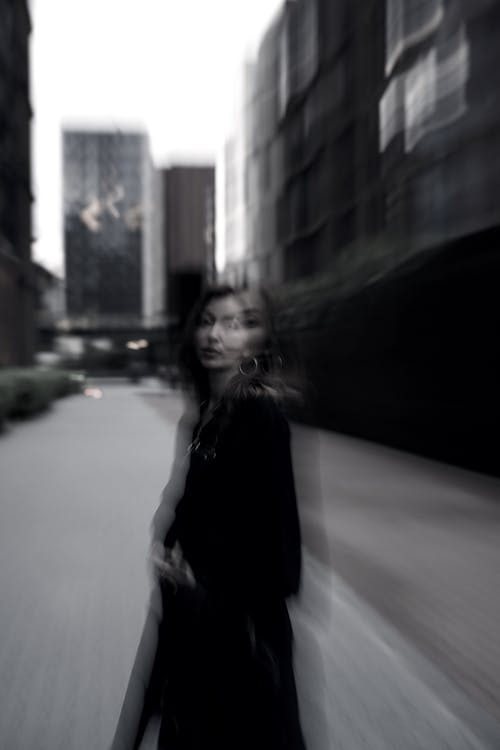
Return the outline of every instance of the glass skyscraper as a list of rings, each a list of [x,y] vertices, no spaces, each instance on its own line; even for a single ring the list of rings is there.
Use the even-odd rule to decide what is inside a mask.
[[[128,325],[144,323],[162,312],[161,293],[155,301],[153,277],[162,278],[158,266],[161,261],[158,244],[154,242],[153,218],[155,173],[151,162],[147,135],[138,132],[66,130],[63,134],[64,192],[64,227],[68,317],[74,321],[78,319],[89,325],[110,324],[120,321]]]

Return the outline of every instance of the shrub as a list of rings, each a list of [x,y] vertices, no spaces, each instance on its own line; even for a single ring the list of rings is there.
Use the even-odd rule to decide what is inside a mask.
[[[54,399],[80,391],[82,384],[82,378],[66,371],[40,368],[9,368],[0,371],[0,420],[10,417],[26,417],[47,408]]]
[[[11,371],[0,370],[0,426],[1,426],[6,417],[10,414],[15,402],[16,391],[15,378]]]

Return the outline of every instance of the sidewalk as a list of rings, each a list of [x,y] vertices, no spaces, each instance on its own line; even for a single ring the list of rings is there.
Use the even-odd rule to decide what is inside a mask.
[[[141,386],[103,385],[104,397],[99,400],[76,395],[57,402],[51,411],[31,421],[15,424],[0,439],[0,473],[1,481],[0,532],[0,747],[6,750],[104,750],[110,742],[142,628],[149,591],[146,564],[149,536],[148,526],[170,471],[175,426],[166,424],[140,397]]]
[[[313,530],[322,529],[328,564],[357,594],[465,692],[472,701],[500,720],[500,600],[498,584],[500,565],[500,481],[495,479],[380,446],[327,432],[317,432],[321,504],[311,505],[312,492],[302,496],[303,526],[306,542]]]
[[[494,655],[498,646],[497,621],[489,621],[496,605],[486,606],[498,558],[496,533],[500,507],[492,502],[496,483],[347,438],[296,429],[294,435],[297,477],[306,550],[302,596],[291,608],[296,637],[296,668],[308,750],[493,750],[500,747],[498,724],[478,707],[482,701],[456,687],[446,661],[446,644],[475,644],[476,654],[467,652],[468,674],[479,678],[478,696],[500,670],[500,665],[485,665],[485,654]],[[12,750],[106,750],[113,733],[142,628],[149,591],[146,567],[148,526],[169,473],[180,400],[149,382],[138,386],[104,382],[102,400],[74,396],[57,403],[52,411],[33,421],[17,424],[0,438],[1,501],[0,506],[0,747]],[[450,616],[462,612],[456,631],[447,633],[434,660],[426,651]],[[424,598],[440,594],[441,606],[433,609]],[[475,590],[476,576],[489,574],[480,591]],[[482,614],[464,612],[473,604]],[[314,486],[315,460],[320,481]]]

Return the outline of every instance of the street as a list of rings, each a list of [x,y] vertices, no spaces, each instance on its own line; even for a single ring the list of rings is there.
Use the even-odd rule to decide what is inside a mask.
[[[308,750],[494,750],[500,746],[500,606],[496,574],[500,565],[500,481],[343,436],[295,426],[293,432],[294,463],[304,542],[304,569],[301,595],[290,607],[295,634],[297,683]],[[34,420],[12,424],[0,438],[0,670],[0,747],[9,750],[106,750],[112,738],[143,626],[149,594],[147,563],[149,524],[172,463],[176,423],[182,411],[179,397],[152,380],[141,384],[101,383],[102,399],[71,395]]]

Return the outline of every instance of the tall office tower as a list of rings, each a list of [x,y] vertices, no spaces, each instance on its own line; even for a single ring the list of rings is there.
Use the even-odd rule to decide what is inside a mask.
[[[158,200],[159,181],[152,164],[147,135],[138,132],[65,130],[63,134],[64,190],[64,222],[67,304],[68,316],[71,322],[90,327],[111,325],[150,326],[160,323],[164,309],[163,300],[163,260],[161,251]]]
[[[377,137],[379,92],[382,81],[383,6],[374,0],[361,3],[350,0],[297,0],[283,6],[263,37],[256,57],[254,91],[246,122],[249,144],[247,151],[245,213],[247,247],[245,261],[248,279],[264,279],[272,283],[294,281],[319,274],[337,264],[342,249],[374,233],[379,225],[381,190],[378,179],[379,153]]]
[[[26,364],[32,361],[34,340],[34,295],[31,277],[31,207],[32,203],[31,182],[30,122],[32,114],[29,97],[29,37],[31,26],[27,2],[23,0],[0,0],[0,254],[0,366]]]
[[[385,0],[386,25],[384,69],[384,89],[380,92],[379,113],[379,144],[386,198],[385,219],[399,245],[408,255],[487,230],[499,231],[500,215],[496,199],[500,186],[498,165],[500,112],[499,101],[500,79],[498,34],[500,27],[500,4],[497,0],[450,2],[444,0],[406,1]],[[482,242],[480,236],[470,240],[477,259]]]
[[[245,186],[246,230],[245,234],[246,252],[246,278],[253,283],[275,283],[281,280],[283,273],[283,244],[279,236],[278,215],[277,207],[284,179],[284,167],[285,145],[279,125],[283,68],[280,61],[284,39],[286,14],[285,8],[280,10],[262,39],[254,66],[251,94],[246,112],[247,125],[246,132],[246,167]]]
[[[198,295],[204,283],[213,281],[215,277],[215,170],[213,166],[179,166],[163,169],[164,225],[164,246],[167,270],[167,308],[168,316],[172,324],[182,322]]]
[[[218,258],[222,278],[230,283],[238,285],[248,281],[249,275],[247,251],[247,191],[246,187],[247,163],[250,154],[249,129],[254,101],[255,75],[253,62],[246,61],[243,67],[238,89],[236,94],[234,107],[235,115],[225,142],[223,156],[217,166],[223,175],[218,188],[221,192],[220,206],[223,231],[218,236],[218,251],[220,241],[223,247]]]

